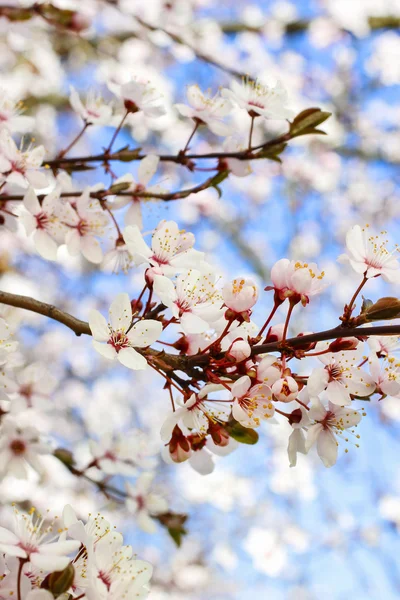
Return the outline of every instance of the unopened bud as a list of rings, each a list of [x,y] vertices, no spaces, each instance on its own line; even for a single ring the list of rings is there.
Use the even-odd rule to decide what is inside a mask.
[[[231,345],[227,352],[227,356],[232,357],[236,362],[240,362],[248,358],[251,354],[251,348],[249,344],[245,340],[241,339],[236,339]]]
[[[54,452],[54,456],[59,460],[65,465],[68,467],[70,466],[74,466],[75,462],[73,455],[69,450],[62,448],[57,448]]]
[[[332,352],[336,352],[348,350],[353,350],[357,348],[359,341],[357,338],[338,338],[329,344],[329,350]]]

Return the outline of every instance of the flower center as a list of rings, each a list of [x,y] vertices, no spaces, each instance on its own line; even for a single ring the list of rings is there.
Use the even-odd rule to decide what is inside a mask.
[[[124,348],[126,348],[130,347],[130,345],[128,337],[122,332],[113,332],[113,333],[107,343],[114,347],[114,348],[117,353]]]

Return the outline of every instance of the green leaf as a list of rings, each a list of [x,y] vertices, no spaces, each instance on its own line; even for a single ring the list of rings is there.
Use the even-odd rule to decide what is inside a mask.
[[[244,427],[238,422],[233,420],[233,421],[228,423],[225,427],[226,430],[232,438],[239,442],[244,444],[253,445],[258,442],[259,436],[257,432],[253,429]]]
[[[326,133],[316,128],[316,127],[328,119],[332,113],[320,110],[319,108],[310,108],[299,113],[291,123],[289,132],[292,138],[297,136],[316,133],[321,134]]]
[[[187,534],[187,531],[184,526],[187,519],[187,514],[180,514],[171,512],[167,512],[159,515],[154,515],[153,518],[159,521],[161,525],[165,527],[173,540],[178,547],[181,545],[183,536]]]

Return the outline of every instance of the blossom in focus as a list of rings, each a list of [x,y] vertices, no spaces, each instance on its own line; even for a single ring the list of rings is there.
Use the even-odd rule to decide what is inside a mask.
[[[92,125],[105,125],[109,124],[112,114],[112,109],[110,105],[106,104],[101,96],[93,91],[89,91],[87,95],[84,104],[82,101],[78,93],[74,87],[70,85],[70,103],[73,109],[82,119],[86,123]]]
[[[0,131],[0,181],[17,185],[22,188],[27,188],[31,185],[35,188],[45,188],[48,184],[48,179],[45,173],[39,171],[44,159],[45,151],[44,146],[38,146],[32,149],[29,148],[24,151],[18,149],[14,141],[7,130],[4,129]]]
[[[215,277],[211,275],[205,275],[196,269],[192,269],[178,276],[175,285],[170,279],[158,275],[154,276],[154,291],[163,303],[170,308],[174,317],[179,319],[183,332],[187,334],[195,334],[204,332],[223,316],[222,299],[215,286]]]
[[[151,199],[150,197],[146,198],[134,195],[137,193],[142,192],[159,194],[164,192],[163,188],[157,184],[148,187],[148,184],[157,171],[159,163],[159,156],[149,154],[141,160],[138,169],[137,183],[130,172],[114,181],[113,186],[117,186],[121,184],[126,184],[126,188],[124,188],[124,193],[131,193],[131,195],[121,196],[116,197],[110,206],[112,208],[120,208],[130,204],[129,208],[125,216],[125,222],[126,226],[136,226],[141,230],[143,226],[142,221],[142,215],[141,202]]]
[[[393,357],[386,357],[384,361],[380,361],[376,355],[371,355],[369,358],[369,366],[371,375],[376,385],[376,391],[387,396],[399,396],[400,392],[400,362]]]
[[[204,260],[204,253],[198,251],[193,248],[195,239],[192,233],[179,230],[178,225],[173,221],[162,221],[156,229],[152,237],[151,248],[147,245],[138,227],[136,226],[130,226],[125,229],[123,235],[127,246],[133,258],[134,264],[138,265],[148,263],[155,275],[156,274],[171,277],[176,274],[192,267],[197,268],[204,268],[206,264]]]
[[[39,431],[34,426],[20,426],[14,418],[7,416],[2,421],[0,428],[0,477],[7,475],[12,475],[17,478],[22,479],[26,479],[28,475],[28,465],[40,474],[43,473],[43,466],[40,459],[40,455],[51,453],[51,447],[40,439]]]
[[[384,280],[390,283],[396,283],[400,282],[400,275],[398,259],[394,254],[400,251],[396,246],[392,252],[388,251],[386,247],[388,240],[385,238],[387,232],[383,231],[378,235],[371,235],[369,231],[369,226],[362,228],[357,224],[347,232],[346,238],[347,254],[343,254],[338,257],[339,262],[349,262],[353,269],[358,273],[362,274],[367,278],[375,277],[381,275]]]
[[[193,119],[196,123],[206,125],[210,130],[217,135],[225,136],[230,134],[232,130],[231,126],[222,121],[231,112],[232,108],[231,102],[218,93],[211,97],[210,91],[203,93],[198,85],[190,85],[187,90],[187,98],[190,106],[183,104],[174,104],[181,115]]]
[[[261,116],[267,119],[272,119],[285,120],[294,117],[294,112],[287,107],[288,97],[286,90],[279,81],[272,87],[258,80],[252,80],[248,78],[244,78],[241,84],[234,80],[231,82],[230,89],[224,88],[221,93],[222,96],[230,100],[234,104],[247,111],[253,117]]]
[[[262,420],[268,420],[274,415],[275,409],[273,402],[273,397],[271,388],[264,384],[257,384],[253,386],[250,378],[246,375],[235,381],[231,389],[234,400],[232,407],[232,414],[236,421],[245,427],[251,428],[255,428],[260,425]]]
[[[264,355],[264,356],[257,366],[256,374],[256,378],[258,383],[263,383],[271,387],[272,387],[275,382],[280,379],[281,375],[281,365],[277,357],[273,355]]]
[[[287,259],[281,259],[272,267],[271,276],[273,286],[266,286],[266,290],[275,289],[275,298],[282,302],[289,298],[292,303],[296,303],[301,302],[304,307],[309,303],[311,297],[320,293],[326,287],[322,282],[325,274],[319,270],[315,263],[303,263],[299,261],[290,261]]]
[[[154,533],[156,529],[155,520],[151,517],[164,513],[168,511],[168,503],[162,496],[150,491],[152,482],[154,478],[154,474],[150,472],[144,472],[139,476],[134,485],[127,483],[126,486],[128,496],[126,500],[126,506],[129,512],[135,515],[140,528],[149,533]]]
[[[290,423],[293,430],[288,439],[288,447],[287,449],[290,467],[296,466],[297,462],[297,453],[307,454],[305,429],[311,424],[308,415],[308,410],[302,406],[300,406],[291,413]]]
[[[222,290],[222,294],[225,305],[231,310],[236,313],[248,312],[255,304],[258,298],[258,290],[255,284],[252,280],[243,278],[238,278],[229,283],[225,284]]]
[[[329,402],[326,409],[318,398],[313,398],[311,407],[308,413],[309,420],[314,422],[308,429],[306,443],[306,452],[316,443],[318,454],[325,466],[330,467],[336,463],[338,450],[338,442],[335,436],[342,436],[347,441],[343,434],[346,430],[351,429],[357,426],[361,419],[361,414],[350,407],[341,407]]]
[[[156,89],[147,81],[139,81],[133,78],[130,82],[120,85],[109,83],[108,88],[115,94],[122,99],[126,111],[133,113],[143,112],[144,116],[156,118],[163,116],[166,112],[160,101],[162,100]]]
[[[14,101],[5,91],[4,89],[0,89],[0,129],[6,129],[11,132],[25,133],[32,130],[35,124],[35,119],[32,117],[21,115],[22,103]]]
[[[281,378],[280,378],[274,382],[271,388],[275,398],[279,401],[287,403],[292,401],[296,399],[299,390],[298,385],[295,379],[289,375],[287,375]]]
[[[138,322],[129,329],[132,322],[132,309],[128,294],[122,293],[115,298],[110,307],[108,322],[98,310],[92,310],[89,317],[89,325],[94,339],[93,346],[102,356],[110,360],[117,359],[120,363],[129,368],[135,370],[145,369],[147,365],[146,359],[136,351],[135,347],[144,348],[152,344],[162,333],[162,327],[161,322],[149,319]]]
[[[6,553],[7,555],[29,560],[33,567],[46,571],[59,571],[64,569],[70,561],[69,554],[78,550],[80,545],[80,541],[70,540],[59,540],[59,535],[54,535],[53,530],[53,524],[44,527],[45,519],[40,515],[36,513],[35,509],[31,509],[30,514],[20,513],[14,509],[14,522],[13,531],[0,526],[0,551]]]
[[[329,353],[319,356],[318,359],[324,364],[323,368],[314,368],[308,379],[307,387],[310,397],[316,397],[325,389],[330,403],[342,406],[351,404],[351,395],[362,397],[370,396],[375,391],[375,384],[373,378],[367,373],[355,364],[356,358],[358,354],[353,355],[349,352],[344,352],[340,353]],[[317,351],[326,346],[322,344],[317,344]]]
[[[33,188],[29,188],[24,197],[23,205],[25,209],[20,218],[26,230],[27,234],[32,236],[36,249],[41,256],[48,260],[55,260],[57,256],[57,249],[59,244],[63,243],[68,230],[67,226],[61,222],[57,214],[59,206],[60,193],[57,189],[45,196],[41,203],[39,201]]]
[[[172,435],[176,425],[179,424],[182,431],[182,424],[186,430],[202,435],[208,432],[210,422],[219,422],[228,420],[229,414],[226,404],[216,401],[207,399],[207,395],[213,391],[217,391],[224,389],[222,385],[209,384],[204,386],[198,394],[192,394],[188,400],[179,408],[169,415],[162,426],[160,434],[162,440],[166,442],[170,441]]]
[[[98,239],[95,238],[103,236],[109,221],[107,214],[103,211],[98,202],[90,197],[91,188],[86,188],[82,194],[76,201],[74,207],[69,203],[65,204],[61,209],[60,213],[63,222],[69,229],[65,237],[65,243],[70,254],[74,256],[80,253],[90,262],[97,264],[101,262],[103,258],[103,253]]]

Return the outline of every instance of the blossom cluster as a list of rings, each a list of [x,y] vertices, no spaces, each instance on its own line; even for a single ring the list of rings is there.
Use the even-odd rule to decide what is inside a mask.
[[[0,554],[1,570],[0,593],[2,598],[14,597],[20,600],[52,600],[56,598],[78,598],[88,600],[115,600],[126,597],[142,599],[147,597],[149,590],[148,584],[152,575],[152,566],[147,562],[136,558],[130,545],[124,545],[122,534],[116,531],[100,513],[89,517],[86,523],[79,519],[70,505],[65,505],[61,518],[50,519],[48,514],[40,515],[34,507],[26,514],[15,509],[12,518],[13,524],[11,528],[0,527]]]

